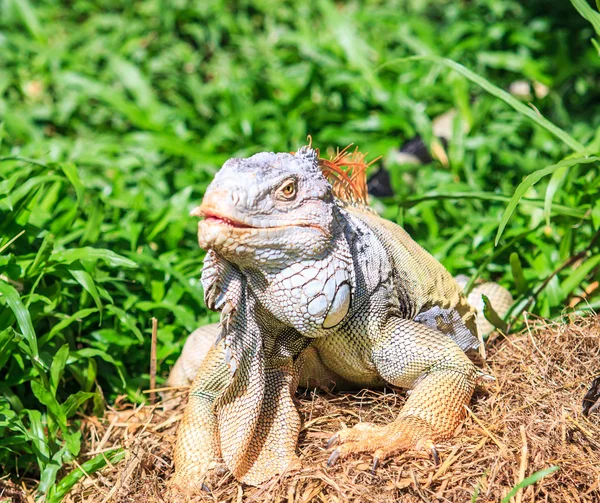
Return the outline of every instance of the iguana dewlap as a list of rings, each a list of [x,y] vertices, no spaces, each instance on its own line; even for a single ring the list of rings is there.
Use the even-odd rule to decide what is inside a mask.
[[[192,213],[205,217],[199,224],[199,245],[208,251],[203,276],[207,306],[221,311],[222,324],[207,329],[219,334],[219,341],[208,351],[191,386],[189,402],[177,436],[174,484],[186,486],[200,483],[207,471],[222,463],[242,482],[258,484],[289,468],[297,459],[295,449],[301,421],[291,398],[298,385],[343,389],[381,386],[387,383],[413,390],[396,420],[386,425],[360,423],[333,436],[330,463],[356,452],[371,452],[375,462],[406,449],[434,449],[435,442],[450,437],[463,419],[478,372],[464,352],[479,345],[476,310],[464,298],[461,288],[441,264],[412,240],[402,228],[369,210],[363,188],[356,185],[357,178],[319,160],[317,151],[305,146],[296,153],[260,153],[246,159],[231,159],[224,164],[207,190],[201,207]],[[510,301],[510,294],[494,285],[494,296],[503,303],[495,308],[502,315]]]

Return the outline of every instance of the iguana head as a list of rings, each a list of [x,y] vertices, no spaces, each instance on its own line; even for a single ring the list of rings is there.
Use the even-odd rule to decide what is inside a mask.
[[[304,259],[321,255],[331,245],[334,222],[334,201],[331,186],[324,176],[318,164],[318,152],[309,147],[302,147],[296,154],[282,153],[259,153],[248,158],[234,158],[227,161],[219,171],[207,190],[201,206],[192,211],[193,215],[205,217],[199,224],[199,243],[202,248],[214,250],[224,257],[239,265],[275,264],[301,255]]]

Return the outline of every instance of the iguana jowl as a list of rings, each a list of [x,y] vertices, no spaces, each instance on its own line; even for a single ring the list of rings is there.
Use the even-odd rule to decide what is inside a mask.
[[[479,345],[476,314],[447,270],[410,238],[402,228],[370,211],[361,190],[352,189],[352,179],[319,161],[318,151],[305,146],[296,153],[260,153],[246,159],[229,159],[216,175],[196,213],[204,218],[199,225],[199,245],[208,250],[203,276],[207,306],[222,311],[221,340],[207,353],[191,386],[189,402],[178,433],[175,456],[175,485],[197,484],[207,471],[222,461],[238,480],[257,485],[289,467],[297,459],[295,449],[301,421],[292,400],[297,385],[342,389],[380,387],[386,383],[413,389],[397,419],[386,426],[363,423],[337,433],[328,444],[334,447],[329,463],[356,451],[373,453],[374,463],[402,450],[434,449],[435,442],[450,437],[463,418],[475,385],[477,370],[464,352]],[[503,304],[495,308],[501,313],[510,301],[510,294],[494,285],[495,295]],[[332,185],[325,174],[338,176]]]

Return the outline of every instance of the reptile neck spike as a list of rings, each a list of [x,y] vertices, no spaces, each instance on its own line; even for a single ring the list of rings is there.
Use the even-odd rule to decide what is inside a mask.
[[[329,159],[319,158],[319,165],[324,175],[332,185],[333,193],[335,197],[344,202],[349,203],[361,204],[366,206],[369,204],[367,186],[367,179],[366,172],[368,167],[381,158],[380,156],[369,162],[365,160],[367,153],[360,152],[356,146],[354,150],[350,150],[353,144],[350,144],[340,151],[338,148],[336,155]]]

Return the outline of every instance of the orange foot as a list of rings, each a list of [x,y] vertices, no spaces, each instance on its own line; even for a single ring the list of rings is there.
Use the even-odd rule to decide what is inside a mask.
[[[337,446],[329,458],[326,466],[332,467],[339,458],[347,457],[350,453],[367,452],[373,452],[373,458],[372,473],[376,470],[379,463],[394,454],[411,449],[418,450],[427,449],[431,451],[435,464],[439,465],[439,456],[433,441],[435,436],[431,427],[425,420],[412,416],[401,417],[389,424],[381,426],[370,423],[358,423],[352,428],[341,430],[332,437],[327,444],[327,448]]]
[[[199,467],[195,470],[188,470],[184,472],[176,472],[167,483],[167,501],[179,502],[180,501],[188,501],[189,497],[203,495],[212,494],[211,487],[217,485],[220,479],[228,473],[228,471],[223,463],[214,461],[203,467]]]

